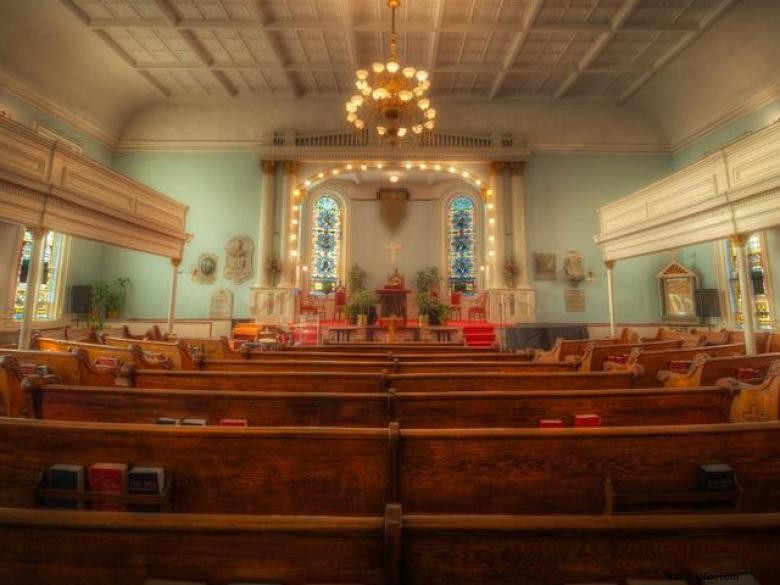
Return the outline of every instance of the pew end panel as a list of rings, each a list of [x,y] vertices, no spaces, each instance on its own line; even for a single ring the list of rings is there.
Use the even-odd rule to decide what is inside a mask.
[[[777,421],[780,415],[779,405],[780,377],[780,360],[776,360],[771,365],[764,380],[757,384],[746,383],[733,378],[720,379],[719,384],[732,390],[735,395],[730,411],[730,418],[732,422],[756,422]]]

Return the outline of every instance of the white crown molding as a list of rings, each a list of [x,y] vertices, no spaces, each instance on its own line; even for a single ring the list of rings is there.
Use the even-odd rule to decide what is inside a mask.
[[[184,140],[120,140],[114,150],[121,152],[146,151],[190,152],[250,152],[256,154],[268,148],[260,141]],[[639,155],[668,154],[672,152],[669,146],[661,144],[571,143],[531,143],[526,147],[527,154],[600,154],[604,155],[615,154],[635,154]],[[354,151],[335,158],[347,160],[356,156]],[[453,151],[454,158],[463,158],[458,151]],[[387,157],[387,152],[371,154]],[[400,152],[399,157],[408,156],[407,152]],[[480,153],[479,159],[483,159],[486,153]],[[437,150],[437,156],[443,154]],[[318,152],[319,157],[324,153]]]
[[[727,111],[711,122],[703,126],[691,134],[672,145],[671,149],[673,153],[676,153],[711,133],[718,130],[727,124],[743,116],[748,115],[758,110],[774,100],[780,98],[780,81],[773,83],[766,87],[753,93],[743,100],[738,103],[738,105]]]
[[[31,104],[44,112],[86,134],[95,139],[102,145],[111,150],[117,146],[118,136],[102,128],[98,125],[59,105],[33,88],[10,75],[4,71],[0,70],[0,89]]]

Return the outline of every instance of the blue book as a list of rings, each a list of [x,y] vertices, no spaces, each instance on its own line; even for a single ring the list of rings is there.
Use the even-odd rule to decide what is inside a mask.
[[[83,466],[62,464],[58,464],[49,467],[46,473],[46,486],[50,489],[62,490],[78,492],[83,492],[85,488],[85,470]],[[76,509],[80,509],[84,508],[84,502],[73,499],[72,500],[65,499],[61,500],[48,500],[43,503],[48,507]]]

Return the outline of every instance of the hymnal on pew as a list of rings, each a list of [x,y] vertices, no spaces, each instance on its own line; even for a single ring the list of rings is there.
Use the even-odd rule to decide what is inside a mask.
[[[182,419],[180,424],[183,426],[207,426],[207,422],[206,419],[200,418],[186,418]]]
[[[46,475],[46,486],[50,489],[83,492],[85,485],[85,475],[83,466],[77,465],[57,464],[48,468]],[[45,505],[49,507],[79,509],[85,507],[82,501],[62,499],[64,500],[46,500]]]
[[[161,425],[180,425],[180,420],[178,419],[166,417],[158,417],[156,421],[156,424]]]
[[[114,494],[121,494],[126,492],[128,465],[125,463],[96,463],[89,467],[88,474],[90,492],[100,492]],[[117,502],[92,502],[91,508],[95,510],[105,510],[120,511],[125,509],[124,504]]]
[[[558,419],[540,419],[538,424],[538,428],[564,428],[564,424],[562,420]]]
[[[247,427],[248,423],[247,419],[224,418],[219,421],[219,426],[228,427]]]
[[[602,422],[600,416],[596,414],[576,414],[574,417],[574,427],[600,427]]]
[[[165,470],[160,467],[143,467],[137,466],[131,468],[128,474],[128,493],[135,494],[139,494],[162,495],[165,484]],[[152,512],[161,512],[161,506],[153,506],[131,505],[131,510],[135,511]]]
[[[701,464],[697,470],[697,484],[699,489],[705,491],[728,491],[736,489],[736,479],[734,471],[729,465],[721,463],[713,463],[709,464]]]

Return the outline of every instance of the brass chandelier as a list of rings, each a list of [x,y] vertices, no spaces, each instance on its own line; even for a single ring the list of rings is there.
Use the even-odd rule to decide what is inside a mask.
[[[392,146],[396,146],[407,137],[415,137],[421,142],[435,127],[436,112],[426,95],[431,85],[426,71],[400,65],[397,52],[396,11],[402,0],[388,0],[387,3],[392,13],[392,25],[390,41],[389,59],[387,63],[375,62],[372,66],[372,76],[367,69],[358,70],[356,74],[357,80],[355,85],[359,92],[346,102],[347,120],[356,130],[362,132],[368,127],[370,133],[374,131],[382,141],[387,139]]]

